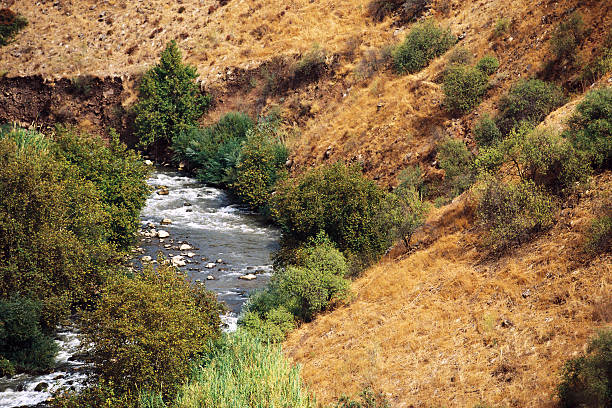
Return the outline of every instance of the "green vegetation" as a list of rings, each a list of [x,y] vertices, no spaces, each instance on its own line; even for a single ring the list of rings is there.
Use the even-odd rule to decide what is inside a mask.
[[[248,115],[241,113],[233,112],[225,115],[215,124],[204,129],[192,127],[180,133],[172,139],[172,149],[175,154],[175,161],[185,161],[192,168],[197,169],[198,178],[208,184],[220,186],[231,184],[235,178],[235,170],[239,161],[242,144],[247,139],[247,134],[254,124]]]
[[[285,232],[298,241],[304,242],[316,235],[323,230],[341,251],[349,250],[358,253],[380,254],[388,248],[392,239],[392,220],[387,209],[388,205],[386,193],[373,182],[364,177],[359,166],[348,166],[341,163],[323,166],[308,171],[299,177],[281,182],[272,198],[272,213]]]
[[[474,135],[478,145],[482,147],[486,147],[492,145],[501,140],[503,136],[501,132],[495,123],[495,122],[490,116],[485,114],[477,123],[474,129]]]
[[[135,132],[139,139],[141,146],[147,147],[158,141],[167,144],[177,135],[195,126],[197,120],[210,105],[210,97],[202,95],[194,81],[198,78],[195,67],[183,64],[181,53],[175,41],[171,41],[161,55],[160,63],[145,73],[140,84],[140,99],[135,108]]]
[[[448,54],[446,58],[446,62],[448,66],[457,65],[467,65],[471,64],[473,59],[472,54],[469,50],[461,46],[457,46],[452,49]]]
[[[57,350],[57,346],[51,337],[43,332],[40,323],[41,302],[29,299],[16,297],[8,299],[0,299],[0,375],[13,374],[17,371],[32,371],[45,370],[52,367]]]
[[[487,75],[491,75],[496,72],[499,68],[500,64],[498,59],[494,56],[490,55],[486,55],[486,56],[480,59],[476,65],[476,68],[483,72],[483,73]]]
[[[612,122],[612,88],[608,87],[592,91],[587,94],[583,102],[578,105],[576,112],[571,121],[569,134],[567,136],[576,148],[586,153],[588,159],[594,168],[602,170],[611,168],[612,162]]]
[[[116,392],[137,397],[141,391],[150,390],[161,393],[166,398],[171,399],[188,371],[190,359],[199,353],[209,349],[208,341],[219,335],[220,320],[219,316],[220,308],[215,296],[204,289],[203,285],[190,285],[185,276],[168,266],[161,266],[155,270],[151,267],[145,267],[142,272],[133,276],[117,276],[103,287],[98,307],[88,315],[84,331],[86,340],[92,343],[95,367],[104,380],[112,382]]]
[[[473,155],[462,141],[455,139],[448,139],[437,147],[437,159],[439,163],[439,167],[445,171],[445,176],[444,181],[440,187],[444,194],[452,198],[458,196],[470,187],[474,181],[474,173],[471,167],[473,159]]]
[[[391,406],[390,402],[387,399],[382,393],[376,393],[370,388],[365,388],[359,396],[361,401],[353,400],[347,396],[341,397],[338,402],[335,406],[335,408],[390,408]]]
[[[479,105],[489,86],[487,75],[479,69],[461,65],[450,67],[447,71],[444,79],[443,90],[445,95],[444,104],[447,110],[453,114],[458,115],[464,114],[469,112]]]
[[[296,321],[311,321],[318,312],[330,309],[338,302],[348,298],[349,282],[346,278],[349,270],[345,257],[324,234],[320,234],[292,252],[291,264],[277,267],[268,288],[252,295],[245,309],[246,311],[239,324],[252,334],[268,341],[282,341],[290,329],[295,327]]]
[[[609,214],[594,219],[591,224],[587,244],[587,251],[594,253],[609,250],[612,244],[612,215],[610,210],[608,209]]]
[[[264,121],[249,132],[240,152],[240,159],[236,169],[236,175],[230,188],[241,201],[265,214],[269,214],[269,201],[274,188],[277,182],[286,176],[285,166],[288,158],[288,151],[282,140],[277,124]]]
[[[578,49],[584,38],[585,30],[583,19],[579,12],[574,12],[568,16],[568,18],[560,23],[553,34],[550,42],[551,50],[555,57],[555,61],[560,61],[565,60],[572,64],[575,62]]]
[[[134,237],[138,227],[140,210],[144,205],[146,199],[149,194],[149,189],[145,181],[148,175],[148,169],[133,151],[127,150],[125,145],[120,143],[118,134],[111,128],[110,135],[110,143],[108,147],[101,139],[67,128],[58,128],[55,139],[55,153],[79,169],[79,176],[95,184],[99,192],[98,198],[110,218],[110,228],[108,232],[108,242],[116,245],[123,250],[127,249],[134,241]]]
[[[194,368],[189,381],[182,386],[174,405],[178,408],[225,408],[242,407],[265,408],[277,407],[308,408],[316,406],[314,401],[306,391],[299,375],[299,368],[293,365],[283,354],[280,346],[266,343],[240,330],[234,334],[226,336],[214,347],[212,352],[206,355],[198,366]]]
[[[502,133],[506,135],[514,128],[523,122],[527,122],[533,125],[537,125],[551,112],[565,102],[565,98],[561,89],[556,85],[535,79],[529,80],[521,80],[512,87],[507,95],[502,98],[500,102],[500,113],[497,119],[497,124]]]
[[[612,31],[611,29],[604,43],[600,49],[596,51],[596,56],[590,63],[585,66],[581,74],[580,79],[592,83],[598,80],[612,70]]]
[[[393,58],[396,71],[401,74],[418,72],[424,68],[435,58],[442,55],[457,42],[457,38],[451,34],[450,29],[444,29],[440,27],[432,20],[428,20],[419,24],[411,29],[403,43],[396,48],[393,53]]]
[[[520,243],[526,240],[533,233],[553,226],[555,205],[553,199],[531,181],[523,181],[516,183],[505,183],[495,179],[486,179],[476,188],[479,196],[477,213],[479,221],[489,232],[489,244],[496,249],[500,249],[514,243]]]
[[[315,44],[310,51],[304,54],[296,64],[293,70],[295,78],[307,78],[318,77],[322,68],[325,66],[326,55],[326,51],[317,44]]]
[[[16,36],[16,34],[27,26],[28,22],[25,17],[15,13],[9,9],[5,8],[0,10],[0,46],[4,46],[10,43],[12,39]]]
[[[558,388],[558,393],[562,408],[579,407],[603,408],[612,405],[612,330],[604,329],[589,344],[586,354],[577,358],[568,361],[565,365],[562,372],[562,381]]]

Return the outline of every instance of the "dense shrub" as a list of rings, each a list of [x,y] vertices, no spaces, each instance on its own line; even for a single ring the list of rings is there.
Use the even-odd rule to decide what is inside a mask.
[[[280,306],[267,311],[262,318],[257,312],[247,312],[241,317],[240,324],[243,329],[251,335],[268,342],[275,343],[282,342],[286,337],[289,332],[293,330],[296,326],[295,316],[283,306]]]
[[[566,408],[575,407],[583,407],[604,408],[612,405],[612,330],[608,329],[602,331],[590,342],[585,355],[568,361],[563,368],[562,375],[562,381],[558,388],[558,393],[562,407]]]
[[[313,408],[317,405],[307,391],[300,378],[299,368],[291,363],[284,355],[279,345],[272,345],[240,330],[238,332],[224,337],[193,371],[189,381],[182,386],[173,406],[180,408],[203,408],[270,407]]]
[[[529,80],[521,80],[511,88],[508,94],[501,99],[500,104],[500,113],[497,121],[499,127],[503,134],[508,134],[511,130],[522,122],[527,122],[535,125],[541,122],[551,112],[565,102],[565,98],[561,89],[556,85],[535,79]]]
[[[115,131],[111,129],[109,146],[99,138],[84,134],[74,129],[58,128],[54,145],[56,153],[79,169],[79,176],[94,183],[99,193],[98,198],[110,217],[107,235],[107,240],[122,249],[127,249],[133,242],[139,223],[140,210],[149,194],[149,189],[146,182],[149,170],[135,153],[119,142],[119,137]]]
[[[204,129],[193,127],[183,131],[173,138],[172,145],[176,161],[187,161],[191,167],[197,169],[198,178],[206,184],[227,186],[235,180],[235,169],[239,161],[243,142],[246,140],[247,134],[254,124],[250,117],[244,113],[232,112],[222,117],[217,123]]]
[[[524,181],[514,184],[509,184],[493,179],[489,179],[482,182],[477,191],[479,197],[477,214],[480,224],[489,232],[488,241],[493,248],[499,249],[516,242],[521,243],[527,239],[536,232],[552,226],[554,219],[554,210],[555,206],[552,198],[535,185],[532,181]]]
[[[575,62],[577,52],[585,34],[584,23],[581,14],[577,12],[574,12],[565,20],[560,23],[553,34],[550,43],[552,51],[557,61],[563,60],[564,59],[571,63]]]
[[[482,71],[476,68],[465,66],[453,66],[447,70],[444,79],[443,90],[445,95],[444,104],[447,110],[453,114],[459,115],[464,114],[469,112],[479,105],[489,86],[487,75]]]
[[[426,67],[433,59],[443,54],[457,42],[457,38],[451,34],[450,30],[439,27],[435,22],[429,20],[413,27],[402,44],[401,44],[394,50],[393,55],[394,63],[396,71],[401,74],[406,73],[414,73],[419,71]]]
[[[241,148],[239,163],[236,167],[235,181],[230,186],[231,190],[236,194],[239,199],[247,204],[252,208],[258,209],[264,213],[269,213],[268,206],[273,188],[277,182],[286,174],[285,167],[288,156],[288,151],[282,140],[276,125],[272,123],[264,122],[248,132],[247,137]]]
[[[0,140],[0,183],[2,190],[0,197],[0,297],[6,298],[18,293],[22,295],[42,302],[41,317],[45,327],[54,327],[60,319],[70,313],[71,307],[86,304],[95,298],[97,287],[104,279],[112,251],[107,242],[111,218],[99,200],[100,192],[94,183],[83,178],[79,168],[64,159],[36,146],[34,142],[23,144],[21,150],[11,137],[21,138],[20,133],[6,132],[0,129],[4,135]]]
[[[584,159],[584,154],[574,148],[567,140],[557,133],[548,129],[533,129],[528,125],[524,125],[519,128],[512,130],[509,136],[496,144],[482,150],[475,160],[475,166],[479,172],[487,172],[494,173],[505,164],[516,172],[514,174],[524,180],[530,180],[554,193],[560,193],[566,191],[576,183],[584,182],[590,173],[588,161]]]
[[[46,370],[52,367],[54,363],[54,358],[57,351],[57,346],[51,337],[43,333],[40,324],[40,314],[42,306],[40,302],[24,298],[15,297],[8,299],[0,299],[0,360],[8,361],[4,369],[0,369],[0,376],[4,370],[8,373],[25,370],[30,371]]]
[[[13,12],[9,9],[5,8],[0,10],[0,46],[5,46],[14,38],[17,33],[23,29],[28,25],[28,21],[22,16]]]
[[[355,165],[349,166],[339,163],[332,165],[322,166],[308,171],[299,177],[281,182],[272,198],[272,213],[285,232],[299,241],[306,241],[309,237],[314,237],[323,230],[342,251],[349,250],[359,253],[364,252],[375,254],[381,254],[390,246],[392,238],[392,221],[388,213],[387,194],[373,182],[362,175],[360,167]]]
[[[160,63],[146,72],[143,77],[140,86],[140,99],[135,108],[135,132],[139,139],[141,146],[148,146],[159,140],[169,144],[173,137],[195,125],[197,120],[204,112],[210,103],[210,97],[202,95],[195,82],[197,75],[196,68],[183,64],[181,53],[175,41],[171,41],[161,55]]]
[[[487,75],[491,75],[496,72],[499,68],[500,64],[498,59],[494,56],[490,55],[486,55],[486,56],[480,59],[476,65],[476,68],[483,72],[483,73]]]
[[[462,141],[455,139],[448,139],[437,147],[437,158],[440,168],[445,171],[445,176],[442,188],[447,195],[454,197],[462,193],[470,187],[474,180],[474,175],[472,171],[471,166],[473,159],[473,155]]]
[[[302,321],[311,321],[316,314],[333,306],[335,301],[345,299],[348,294],[349,281],[344,278],[348,275],[348,265],[343,255],[324,234],[319,234],[316,238],[312,239],[305,245],[295,250],[293,264],[276,268],[270,284],[266,290],[256,293],[250,298],[246,308],[247,312],[240,323],[252,332],[257,333],[263,325],[274,328],[275,339],[282,339],[294,323],[293,319],[289,319],[286,312],[296,319]]]
[[[588,93],[583,101],[577,107],[576,112],[571,121],[571,129],[568,136],[576,148],[585,152],[594,168],[599,169],[609,169],[612,163],[612,88],[608,87],[593,91]]]
[[[192,285],[172,267],[162,265],[156,270],[148,266],[140,273],[133,276],[117,276],[103,287],[98,307],[87,316],[84,331],[86,343],[92,343],[95,366],[102,378],[113,383],[117,393],[138,397],[140,391],[149,390],[162,393],[165,398],[172,397],[188,372],[190,359],[209,348],[208,342],[219,335],[220,320],[219,316],[220,308],[215,296],[204,289],[202,285]]]
[[[474,129],[474,135],[478,145],[484,147],[492,145],[501,140],[503,136],[501,132],[497,126],[494,120],[488,115],[483,115],[483,117],[479,120]]]
[[[610,251],[612,244],[612,214],[609,214],[594,219],[591,224],[589,231],[588,241],[586,246],[588,251],[593,253],[605,251]],[[612,212],[608,209],[608,213]]]

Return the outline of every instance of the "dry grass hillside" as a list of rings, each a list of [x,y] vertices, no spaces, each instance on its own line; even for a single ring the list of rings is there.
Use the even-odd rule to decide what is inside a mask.
[[[398,259],[384,261],[369,270],[352,285],[356,297],[348,306],[340,308],[293,332],[286,344],[287,353],[303,366],[303,376],[322,402],[327,403],[343,393],[354,394],[369,386],[386,394],[394,407],[471,407],[483,401],[496,407],[554,407],[554,396],[562,363],[581,352],[596,329],[612,324],[612,257],[610,253],[588,257],[583,249],[587,232],[595,210],[612,198],[612,173],[607,173],[598,177],[593,183],[595,187],[574,198],[575,206],[562,212],[555,227],[529,243],[499,256],[489,253],[477,228],[470,228],[472,213],[465,197],[431,215],[430,222],[447,230],[429,247]]]
[[[473,120],[479,113],[494,110],[497,98],[517,79],[536,75],[549,55],[548,40],[555,26],[572,11],[580,10],[590,30],[579,53],[585,62],[600,45],[612,24],[612,5],[606,1],[526,1],[484,0],[474,1],[436,0],[424,16],[434,17],[462,38],[460,44],[478,57],[490,52],[499,58],[501,66],[486,100],[476,112],[461,119],[453,119],[441,108],[442,94],[438,79],[445,63],[443,56],[417,75],[396,76],[388,67],[364,76],[358,74],[369,69],[374,51],[399,42],[409,27],[388,18],[377,24],[367,13],[368,0],[313,1],[307,0],[279,1],[154,0],[148,1],[105,0],[19,1],[1,0],[0,5],[8,5],[28,18],[30,24],[14,43],[0,49],[0,71],[9,76],[41,75],[47,78],[72,77],[85,74],[104,76],[136,77],[157,60],[160,52],[169,40],[177,39],[187,61],[197,67],[204,87],[216,94],[216,108],[206,120],[213,120],[229,110],[237,109],[256,114],[272,105],[280,105],[288,121],[300,129],[299,136],[292,139],[294,171],[327,160],[362,161],[367,174],[385,184],[395,184],[397,173],[408,165],[421,162],[429,171],[436,142],[447,136],[468,138]],[[325,51],[327,69],[319,76],[287,87],[276,95],[266,95],[263,91],[267,79],[282,58],[293,61],[308,53],[315,44]],[[499,38],[491,37],[496,23],[502,16],[511,22],[509,30]]]

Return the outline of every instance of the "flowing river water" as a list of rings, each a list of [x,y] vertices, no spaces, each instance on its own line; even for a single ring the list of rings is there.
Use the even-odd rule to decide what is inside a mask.
[[[268,284],[272,270],[270,256],[278,247],[280,232],[266,223],[260,216],[234,203],[225,191],[205,186],[194,179],[173,171],[158,168],[149,179],[149,183],[155,190],[148,199],[141,213],[142,224],[140,246],[135,250],[134,267],[141,267],[143,263],[156,262],[159,254],[173,261],[181,270],[185,271],[194,283],[205,282],[207,288],[217,294],[219,299],[227,305],[228,313],[222,317],[225,324],[225,330],[234,330],[239,313],[250,292],[264,287]],[[56,341],[60,348],[54,371],[45,375],[35,376],[22,374],[9,378],[0,378],[0,408],[6,408],[44,406],[53,391],[63,387],[79,389],[88,377],[89,365],[80,359],[78,334],[75,328],[64,328],[58,332]],[[162,226],[163,219],[172,221]]]

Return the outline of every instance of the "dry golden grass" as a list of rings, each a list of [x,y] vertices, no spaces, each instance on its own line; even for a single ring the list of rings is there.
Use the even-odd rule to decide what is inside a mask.
[[[497,406],[530,407],[553,406],[559,370],[564,361],[583,351],[585,344],[597,328],[611,323],[612,315],[606,311],[612,300],[612,257],[609,252],[591,260],[583,252],[585,235],[593,215],[593,210],[612,189],[612,173],[598,177],[592,188],[574,208],[565,210],[554,228],[534,240],[497,258],[482,247],[480,232],[471,229],[441,236],[433,245],[398,260],[387,260],[373,267],[352,286],[356,296],[351,304],[323,316],[292,333],[285,345],[286,353],[303,366],[303,376],[321,402],[328,403],[343,393],[357,393],[368,385],[387,394],[395,407],[470,407],[481,401]]]

